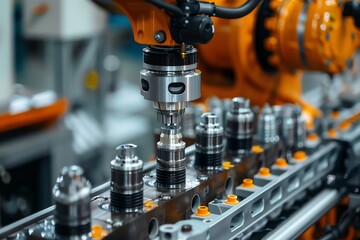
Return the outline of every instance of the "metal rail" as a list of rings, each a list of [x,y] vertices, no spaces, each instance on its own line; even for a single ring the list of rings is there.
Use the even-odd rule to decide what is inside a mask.
[[[325,189],[308,202],[299,210],[292,215],[287,219],[280,224],[276,229],[270,232],[270,233],[263,237],[263,239],[280,240],[289,240],[298,238],[302,233],[312,225],[335,205],[339,202],[342,196],[341,192],[337,190],[333,189]]]

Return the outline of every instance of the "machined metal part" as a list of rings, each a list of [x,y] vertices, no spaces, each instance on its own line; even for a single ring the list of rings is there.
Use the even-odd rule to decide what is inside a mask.
[[[181,121],[181,119],[188,102],[198,99],[201,95],[200,87],[201,77],[201,72],[196,69],[197,65],[197,50],[191,46],[187,46],[184,53],[182,52],[180,47],[167,48],[155,47],[148,47],[144,49],[144,69],[140,72],[141,86],[141,93],[145,99],[152,101],[155,109],[158,115],[158,122],[169,125],[178,125]]]
[[[53,194],[55,205],[54,220],[55,218],[55,232],[58,239],[74,239],[74,237],[78,237],[80,239],[91,239],[91,217],[90,198],[91,186],[87,179],[84,176],[83,169],[77,166],[71,166],[69,167],[64,167],[61,172],[53,189]]]
[[[288,104],[282,107],[282,122],[281,131],[282,135],[281,136],[284,143],[287,148],[287,149],[292,151],[294,147],[296,139],[296,125],[294,117],[293,105]]]
[[[306,230],[317,221],[322,216],[326,213],[338,203],[342,199],[342,194],[338,190],[334,189],[325,189],[318,194],[303,206],[299,210],[284,221],[275,229],[268,234],[263,237],[263,239],[282,240],[287,240],[296,239]]]
[[[304,148],[306,140],[306,124],[304,119],[302,115],[302,110],[300,106],[298,105],[294,105],[294,110],[295,128],[295,150],[298,150]]]
[[[261,113],[258,118],[258,121],[256,135],[256,140],[260,143],[271,143],[276,142],[280,139],[277,133],[276,116],[274,115],[272,110],[270,106],[266,104],[263,108]]]
[[[226,128],[225,133],[227,141],[226,150],[229,155],[233,157],[242,157],[251,153],[252,144],[254,129],[254,116],[250,108],[250,104],[249,100],[239,97],[237,97],[232,99],[231,107],[226,116]]]
[[[273,105],[272,108],[273,112],[275,116],[276,120],[277,135],[278,135],[281,140],[282,136],[282,106],[280,105]]]
[[[186,176],[186,169],[185,146],[185,142],[182,141],[182,135],[180,131],[181,128],[177,126],[166,126],[161,129],[160,140],[157,144],[157,155],[156,178],[156,186],[160,188],[180,188],[185,186]]]
[[[114,211],[135,212],[141,210],[143,206],[143,164],[142,160],[139,160],[136,154],[137,146],[133,144],[126,144],[116,147],[117,154],[116,158],[111,161],[111,206]]]
[[[215,169],[221,167],[222,163],[223,137],[223,128],[219,122],[220,117],[213,113],[210,112],[202,114],[200,124],[196,128],[196,145],[195,166],[200,169],[205,169],[210,170]]]
[[[181,240],[185,239],[190,240],[197,240],[201,239],[205,240],[209,238],[208,226],[205,224],[199,221],[189,220],[184,220],[178,222],[174,224],[168,224],[162,225],[159,229],[159,234],[160,240]]]
[[[223,102],[218,98],[214,96],[207,100],[207,103],[209,107],[209,111],[214,113],[218,115],[219,117],[219,121],[220,125],[224,127],[224,119],[225,119],[224,115],[224,111]]]

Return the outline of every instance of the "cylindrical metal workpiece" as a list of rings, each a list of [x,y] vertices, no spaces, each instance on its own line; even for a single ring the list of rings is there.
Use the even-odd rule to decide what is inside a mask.
[[[274,105],[273,107],[272,105],[272,110],[274,115],[276,119],[276,130],[277,134],[281,140],[282,136],[282,119],[283,121],[282,112],[282,108],[284,108],[280,105]]]
[[[295,149],[293,150],[298,150],[303,148],[305,144],[306,138],[306,124],[304,119],[302,116],[302,110],[300,106],[295,104],[294,109],[295,128]]]
[[[222,161],[223,139],[223,129],[219,122],[219,116],[213,113],[210,112],[202,114],[200,124],[196,128],[196,144],[195,165],[197,168],[211,170],[222,166]]]
[[[136,154],[137,145],[132,144],[125,144],[116,147],[117,155],[115,159],[111,161],[111,205],[112,209],[116,211],[129,212],[134,212],[142,209],[143,205],[143,181],[142,177],[143,169],[143,162],[139,160]]]
[[[277,131],[276,118],[271,108],[267,103],[263,108],[261,113],[258,118],[257,130],[256,135],[256,140],[260,143],[273,143],[278,141],[279,140],[279,136],[277,135]]]
[[[232,100],[230,111],[226,114],[226,130],[225,132],[227,140],[227,152],[232,156],[237,157],[241,157],[250,153],[251,153],[252,144],[254,129],[254,116],[250,108],[249,100],[239,97],[237,97]]]
[[[283,107],[282,112],[282,125],[281,129],[282,135],[282,139],[284,143],[288,150],[293,150],[295,144],[296,130],[294,115],[294,110],[292,105],[288,104]]]
[[[156,177],[156,186],[160,188],[180,188],[185,186],[186,176],[186,169],[185,146],[185,142],[182,141],[182,135],[180,131],[181,128],[178,126],[168,126],[161,128],[162,132],[160,136],[160,140],[157,144],[157,154]]]
[[[153,106],[157,112],[158,116],[158,122],[163,124],[172,125],[178,125],[181,121],[181,119],[188,102],[198,99],[201,96],[200,85],[201,72],[196,69],[197,65],[197,49],[187,44],[186,48],[176,47],[167,48],[165,47],[157,47],[153,46],[147,47],[143,50],[144,58],[144,69],[140,72],[141,84],[141,94],[148,100],[153,101]]]
[[[82,168],[75,166],[71,166],[69,167],[64,167],[61,172],[53,189],[53,194],[55,205],[55,211],[54,215],[55,221],[55,232],[58,239],[91,239],[91,215],[90,200],[91,185],[85,177]]]

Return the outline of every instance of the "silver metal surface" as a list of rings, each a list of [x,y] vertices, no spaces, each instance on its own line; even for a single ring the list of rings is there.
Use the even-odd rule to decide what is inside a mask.
[[[157,164],[156,168],[157,172],[156,177],[156,186],[162,188],[180,188],[185,185],[186,177],[186,165],[185,148],[186,144],[182,140],[182,135],[180,131],[180,127],[176,126],[167,126],[162,128],[161,129],[160,140],[157,144]]]
[[[227,140],[227,145],[226,149],[228,153],[232,156],[242,156],[251,153],[252,141],[254,130],[254,116],[249,106],[250,104],[249,100],[242,98],[238,97],[233,99],[230,109],[226,116],[226,128],[225,133]]]
[[[167,72],[182,71],[187,71],[192,70],[197,68],[197,63],[188,65],[174,66],[165,66],[155,65],[143,63],[143,67],[146,69],[152,70],[155,71],[163,71]]]
[[[117,154],[116,158],[111,161],[111,205],[115,210],[120,211],[130,212],[137,211],[141,209],[143,205],[143,181],[142,177],[143,171],[143,161],[138,159],[136,152],[137,146],[133,144],[124,144],[116,147]]]
[[[288,104],[284,106],[283,105],[282,114],[281,139],[282,139],[288,149],[288,150],[292,150],[295,144],[296,130],[293,108],[293,106],[289,104]]]
[[[178,125],[181,123],[185,110],[187,106],[187,102],[172,102],[168,103],[162,102],[153,102],[153,106],[156,111],[157,117],[157,121],[162,124],[169,125]]]
[[[297,149],[301,149],[305,146],[306,138],[306,124],[304,119],[302,116],[302,110],[300,106],[296,105],[294,105],[294,110],[295,128],[295,148]]]
[[[325,189],[313,198],[294,214],[289,217],[274,230],[270,232],[270,233],[263,237],[263,239],[279,240],[289,240],[297,238],[312,225],[322,216],[330,210],[335,204],[339,202],[342,196],[337,189]]]
[[[205,240],[209,239],[209,234],[207,225],[199,221],[189,220],[184,220],[178,222],[174,224],[168,224],[162,225],[159,229],[159,236],[160,240]]]
[[[256,135],[256,140],[260,143],[269,143],[276,142],[279,140],[279,136],[277,134],[276,116],[274,115],[272,110],[270,106],[266,104],[263,108],[261,113],[258,118],[257,130]]]
[[[91,185],[84,176],[83,169],[74,165],[69,167],[64,167],[61,172],[53,189],[53,195],[55,203],[55,212],[54,216],[55,220],[55,229],[58,239],[62,239],[73,238],[74,236],[78,236],[83,239],[87,239],[90,238],[91,232],[90,226],[91,220],[90,195],[91,189]]]
[[[200,86],[201,82],[201,72],[196,68],[197,66],[196,54],[197,50],[191,46],[187,49],[185,45],[185,52],[179,48],[146,48],[143,50],[144,54],[144,69],[140,71],[141,86],[141,93],[145,99],[155,102],[153,105],[157,112],[157,119],[159,123],[169,125],[179,125],[182,119],[183,114],[188,102],[198,99],[201,95],[201,90]],[[183,58],[190,57],[190,64]],[[172,60],[166,60],[169,56]]]
[[[202,114],[200,124],[196,128],[196,149],[195,166],[202,168],[215,168],[221,166],[223,145],[223,128],[219,122],[220,117],[213,113],[210,112]]]
[[[197,70],[182,72],[158,72],[146,70],[142,70],[140,73],[140,77],[145,80],[149,83],[149,87],[148,92],[141,88],[141,93],[145,99],[156,102],[185,102],[192,101],[198,99],[201,95],[200,87],[201,71]],[[172,83],[180,83],[184,85],[184,91],[178,94],[171,93],[169,90],[169,85]]]

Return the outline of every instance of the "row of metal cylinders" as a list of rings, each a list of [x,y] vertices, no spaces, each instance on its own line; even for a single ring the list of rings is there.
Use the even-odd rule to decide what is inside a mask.
[[[238,160],[251,153],[254,135],[257,142],[261,144],[273,143],[279,141],[279,130],[282,130],[281,135],[288,144],[294,144],[301,131],[299,129],[300,121],[299,112],[296,106],[291,111],[283,107],[283,116],[279,119],[271,107],[267,105],[262,109],[262,113],[258,117],[256,134],[254,134],[254,114],[250,108],[249,100],[242,98],[233,98],[230,110],[226,114],[226,125],[225,130],[220,124],[220,117],[216,114],[211,112],[202,114],[200,123],[196,127],[196,138],[195,142],[196,150],[194,167],[200,170],[214,171],[222,168],[222,161],[224,152],[232,159]],[[90,191],[91,187],[80,168],[74,166],[64,169],[53,190],[56,205],[55,218],[57,223],[56,232],[62,236],[79,231],[77,234],[86,234],[86,225],[90,226]],[[117,153],[115,159],[111,161],[111,188],[110,205],[113,212],[132,212],[141,210],[143,206],[143,161],[139,159],[136,153],[137,146],[133,144],[124,144],[116,148]],[[177,126],[167,126],[162,129],[160,140],[157,144],[156,187],[161,188],[183,188],[186,183],[186,168],[185,145],[182,139],[181,128]],[[79,207],[79,203],[88,206],[88,212],[84,206],[81,212],[69,209]],[[301,128],[303,135],[306,129]],[[223,140],[225,134],[226,145]],[[77,213],[76,216],[70,213]],[[281,125],[278,124],[281,119]]]

